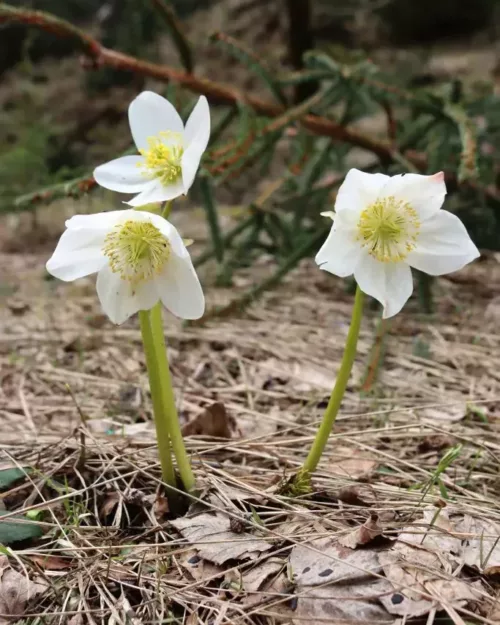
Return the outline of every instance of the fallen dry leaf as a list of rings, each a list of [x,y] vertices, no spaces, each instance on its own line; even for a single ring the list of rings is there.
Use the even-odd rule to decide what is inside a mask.
[[[72,562],[69,558],[65,558],[60,556],[48,555],[39,555],[35,554],[27,557],[32,561],[37,564],[40,568],[48,570],[58,570],[60,571],[69,569],[73,566]]]
[[[223,576],[225,572],[224,568],[217,566],[211,562],[204,560],[194,549],[183,552],[180,557],[180,564],[183,570],[195,581],[204,581],[210,579],[214,579],[219,576]]]
[[[377,551],[367,549],[353,550],[340,545],[337,541],[330,539],[320,539],[308,545],[298,545],[293,548],[290,557],[290,564],[296,587],[297,602],[292,622],[301,625],[305,622],[344,622],[364,624],[371,623],[394,623],[394,618],[387,613],[380,603],[380,597],[391,590],[392,586],[386,579],[369,574],[382,572]]]
[[[336,495],[339,500],[349,505],[364,507],[374,506],[377,501],[377,495],[375,490],[369,484],[354,484],[340,489]]]
[[[163,519],[170,511],[169,503],[167,497],[162,495],[158,494],[155,499],[153,506],[153,511],[156,519]]]
[[[381,561],[384,565],[384,572],[387,578],[392,584],[392,592],[382,597],[381,602],[389,613],[408,618],[425,616],[436,604],[441,610],[450,605],[454,608],[464,607],[471,601],[475,601],[481,598],[481,594],[476,583],[471,583],[449,576],[443,579],[444,570],[439,568],[440,558],[430,553],[407,545],[405,550],[395,550],[381,554]]]
[[[356,528],[346,535],[341,537],[338,541],[342,546],[354,549],[361,545],[365,545],[381,534],[383,530],[378,524],[378,515],[372,514],[368,520],[362,525]]]
[[[265,497],[259,492],[253,492],[241,489],[226,483],[221,482],[218,483],[215,491],[211,492],[208,497],[208,502],[215,506],[217,508],[225,508],[228,506],[228,502],[251,502],[257,504],[263,504],[265,501]]]
[[[228,414],[224,405],[222,402],[216,402],[206,407],[204,411],[198,415],[191,421],[183,426],[182,431],[183,436],[201,435],[219,438],[230,439],[236,430],[236,423],[234,417]]]
[[[197,550],[200,556],[205,559],[220,565],[231,559],[255,559],[259,553],[266,551],[272,547],[271,543],[246,532],[237,534],[230,530],[230,518],[222,514],[212,514],[205,513],[192,517],[184,517],[170,522]]]
[[[432,552],[439,552],[443,556],[449,555],[458,556],[461,550],[461,540],[455,535],[456,527],[450,520],[446,510],[433,507],[424,509],[422,519],[404,528],[399,536],[398,543],[394,546],[397,550],[402,543],[407,543]]]
[[[432,407],[421,409],[416,411],[419,418],[423,421],[434,425],[436,422],[447,423],[455,423],[464,419],[467,413],[467,405],[465,404],[446,405],[438,407]]]
[[[393,586],[393,592],[380,599],[389,613],[407,618],[417,618],[426,615],[435,607],[446,610],[463,607],[481,598],[481,583],[458,578],[451,575],[460,554],[461,541],[455,534],[456,528],[444,509],[430,508],[423,511],[423,518],[404,528],[398,539],[390,550],[379,555],[384,568],[384,573]]]
[[[100,508],[100,514],[101,518],[105,518],[111,514],[122,500],[122,496],[117,492],[112,492],[107,494]]]
[[[293,586],[288,579],[285,570],[271,575],[266,579],[258,591],[255,591],[253,594],[248,592],[242,599],[242,603],[246,608],[254,607],[270,602],[273,604],[278,599],[279,595],[290,597],[290,592]],[[284,616],[288,611],[283,603],[279,603],[279,612]]]
[[[486,575],[500,574],[500,526],[492,522],[466,515],[460,521],[456,521],[455,526],[457,532],[465,535],[462,545],[461,552],[464,562],[469,566],[475,568]]]
[[[378,461],[367,456],[366,453],[362,456],[359,450],[346,447],[336,447],[334,450],[334,456],[329,460],[327,468],[329,472],[344,477],[348,477],[352,479],[366,479],[372,472],[378,464]]]
[[[281,386],[287,385],[296,392],[304,393],[316,390],[331,390],[335,380],[331,373],[319,367],[315,367],[309,363],[296,362],[292,363],[285,363],[277,358],[271,358],[260,362],[258,366],[262,379],[260,386],[266,388],[270,388],[274,382]]]
[[[13,621],[21,618],[25,611],[28,602],[47,589],[47,584],[41,581],[29,579],[24,575],[11,568],[7,557],[0,554],[0,625],[7,625]]]
[[[249,594],[256,593],[271,576],[277,574],[284,566],[284,561],[278,558],[270,558],[257,565],[244,573],[241,578],[243,590]]]

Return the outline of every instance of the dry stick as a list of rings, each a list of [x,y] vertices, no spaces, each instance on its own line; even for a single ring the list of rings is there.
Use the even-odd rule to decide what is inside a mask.
[[[256,113],[270,117],[280,117],[287,111],[279,105],[242,92],[228,85],[210,80],[167,66],[144,61],[123,53],[104,47],[99,41],[70,23],[46,12],[19,9],[0,2],[0,23],[14,22],[36,27],[62,37],[73,39],[91,61],[83,64],[90,69],[104,67],[135,72],[165,82],[174,82],[196,93],[205,95],[214,101],[227,104],[243,103],[252,108]],[[312,114],[306,114],[299,120],[302,125],[315,134],[332,138],[370,151],[386,162],[394,161],[395,149],[391,144],[348,128],[330,119]],[[420,171],[426,170],[427,158],[422,154],[408,149],[403,156]],[[492,187],[480,187],[476,182],[467,181],[467,185],[495,200],[500,201],[500,194]],[[446,172],[447,182],[458,184],[457,177],[454,173]]]

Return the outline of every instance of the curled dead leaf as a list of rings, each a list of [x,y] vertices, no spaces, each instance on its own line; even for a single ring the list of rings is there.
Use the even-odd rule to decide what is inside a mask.
[[[163,519],[170,511],[169,503],[167,497],[162,495],[158,494],[153,505],[153,510],[154,514],[157,519]]]
[[[345,487],[339,490],[337,494],[337,499],[349,505],[356,506],[367,507],[375,505],[377,498],[376,491],[370,485],[364,484],[356,484]]]
[[[27,557],[42,569],[47,570],[62,571],[70,569],[73,565],[72,560],[61,556],[49,555],[40,555],[36,554]]]
[[[378,524],[378,515],[372,514],[366,522],[338,540],[339,544],[348,548],[355,549],[357,546],[364,545],[372,541],[376,537],[381,535],[383,530]]]
[[[105,518],[111,514],[122,500],[122,496],[117,492],[110,492],[105,498],[100,508],[100,514],[101,518]]]
[[[206,407],[205,410],[188,423],[183,426],[182,431],[183,436],[201,435],[219,438],[230,439],[236,431],[236,421],[226,410],[225,405],[221,402],[216,402]]]

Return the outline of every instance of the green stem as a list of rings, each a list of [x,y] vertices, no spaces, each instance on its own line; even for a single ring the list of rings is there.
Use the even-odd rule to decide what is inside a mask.
[[[169,200],[164,203],[162,210],[161,215],[163,218],[168,219],[169,216],[171,211],[172,205],[172,200]]]
[[[164,410],[162,401],[161,384],[159,376],[153,336],[151,328],[149,311],[139,311],[139,315],[140,325],[146,359],[147,368],[150,382],[150,387],[157,438],[159,456],[162,469],[162,477],[164,482],[169,485],[175,487],[176,483],[175,473],[172,462],[170,443],[169,428],[167,416]]]
[[[166,349],[163,330],[161,304],[157,303],[149,312],[152,336],[155,352],[158,375],[160,380],[160,384],[162,401],[165,416],[167,420],[172,448],[176,458],[179,472],[185,488],[188,492],[192,490],[195,484],[195,480],[184,444],[176,407]]]
[[[351,322],[346,342],[342,361],[332,393],[321,424],[314,441],[308,456],[302,468],[303,473],[309,474],[315,471],[325,448],[336,419],[347,385],[356,353],[357,344],[362,316],[364,295],[359,286],[357,286]]]

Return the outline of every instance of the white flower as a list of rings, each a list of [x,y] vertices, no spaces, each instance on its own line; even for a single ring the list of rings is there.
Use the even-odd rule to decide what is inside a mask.
[[[46,266],[49,273],[64,281],[71,281],[97,272],[97,293],[104,311],[113,323],[120,324],[139,310],[149,310],[160,300],[167,309],[182,319],[196,319],[202,317],[204,310],[204,295],[189,254],[184,243],[175,227],[163,217],[149,212],[127,209],[90,215],[77,215],[66,221],[66,229]]]
[[[94,177],[98,184],[110,190],[126,193],[138,193],[128,204],[132,206],[141,206],[149,203],[167,201],[187,193],[193,182],[203,153],[207,146],[210,134],[210,117],[207,99],[203,96],[200,97],[185,126],[174,106],[166,99],[152,92],[145,91],[132,101],[129,107],[129,123],[134,141],[140,154],[121,157],[95,168]]]
[[[406,174],[391,177],[381,174],[368,174],[351,168],[340,188],[336,200],[334,222],[328,237],[316,257],[316,263],[323,269],[342,278],[353,274],[361,290],[378,300],[384,306],[383,317],[388,318],[399,312],[414,290],[410,266],[434,276],[457,271],[479,256],[479,251],[471,240],[462,222],[454,214],[441,209],[446,192],[443,172],[430,176]]]

